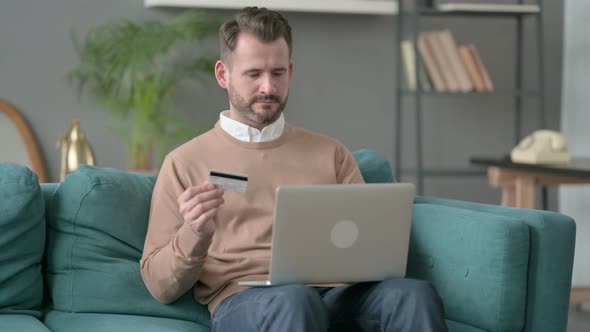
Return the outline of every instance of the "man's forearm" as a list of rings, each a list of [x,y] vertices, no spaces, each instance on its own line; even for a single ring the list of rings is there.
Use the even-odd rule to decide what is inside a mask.
[[[141,271],[143,280],[153,297],[162,303],[169,303],[173,302],[193,287],[197,281],[202,267],[205,261],[211,241],[211,235],[204,236],[193,231],[188,225],[184,224],[172,238],[167,245],[150,253],[146,252],[141,261]]]

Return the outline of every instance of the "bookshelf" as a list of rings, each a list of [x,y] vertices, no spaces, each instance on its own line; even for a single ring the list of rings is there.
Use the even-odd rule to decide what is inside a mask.
[[[514,98],[514,122],[515,126],[514,141],[515,146],[522,137],[523,117],[523,104],[524,98],[537,99],[537,128],[545,128],[544,99],[544,75],[542,9],[542,0],[537,0],[532,4],[525,4],[523,0],[515,0],[515,4],[504,5],[461,3],[447,3],[435,5],[431,8],[427,8],[415,5],[407,9],[403,0],[398,2],[397,41],[397,61],[396,65],[397,79],[397,102],[394,119],[395,123],[395,145],[394,150],[396,175],[401,179],[406,175],[415,175],[417,194],[424,194],[424,177],[441,177],[486,176],[485,171],[470,169],[439,169],[435,168],[425,169],[423,161],[423,135],[422,128],[423,98],[442,98],[449,97],[476,98],[483,96]],[[422,21],[431,17],[442,17],[451,17],[506,18],[516,20],[516,65],[514,89],[503,89],[497,86],[493,91],[485,92],[439,92],[432,89],[425,90],[420,78],[423,65],[418,45],[418,37],[423,28]],[[523,44],[524,34],[523,23],[524,19],[532,19],[535,23],[537,69],[536,87],[532,89],[523,89]],[[403,146],[402,119],[404,111],[404,101],[408,98],[413,99],[412,107],[415,125],[415,167],[410,169],[402,169],[402,150]],[[415,89],[407,89],[403,81],[404,69],[402,43],[405,34],[404,27],[409,22],[413,51],[414,65],[412,69],[416,78]]]

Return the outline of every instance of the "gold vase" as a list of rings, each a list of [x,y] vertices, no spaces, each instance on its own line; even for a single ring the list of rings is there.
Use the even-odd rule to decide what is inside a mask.
[[[61,153],[61,162],[60,181],[64,181],[66,175],[75,171],[80,164],[96,165],[96,159],[92,148],[86,138],[86,135],[80,127],[80,121],[79,117],[73,117],[71,120],[71,127],[67,131],[63,133],[58,143],[58,147]]]

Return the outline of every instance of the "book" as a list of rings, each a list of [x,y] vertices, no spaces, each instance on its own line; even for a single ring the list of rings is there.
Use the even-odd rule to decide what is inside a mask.
[[[453,36],[450,30],[447,29],[435,32],[439,39],[442,47],[442,51],[446,53],[446,57],[449,62],[449,69],[453,72],[453,76],[456,81],[458,86],[458,90],[462,92],[469,92],[473,90],[473,85],[467,73],[459,55],[457,49],[457,45]]]
[[[489,74],[485,66],[482,61],[479,53],[476,48],[473,44],[470,44],[467,46],[470,51],[473,58],[477,66],[479,74],[480,74],[483,79],[485,87],[485,91],[490,92],[494,90],[494,86],[492,82]]]
[[[436,5],[436,9],[440,11],[449,12],[457,11],[472,12],[486,12],[509,13],[520,13],[525,14],[532,13],[536,13],[540,12],[540,6],[533,4],[506,4],[472,3],[465,3],[456,2],[452,3],[441,3]]]
[[[407,88],[411,91],[415,91],[416,89],[415,59],[414,48],[410,40],[405,40],[401,42],[402,59],[404,65]]]
[[[446,85],[444,81],[440,70],[434,58],[433,53],[429,45],[426,40],[426,32],[421,32],[418,36],[418,50],[423,63],[425,68],[425,72],[427,73],[431,83],[434,90],[438,92],[442,92],[446,91]]]
[[[440,71],[446,87],[446,91],[453,92],[457,92],[460,90],[458,80],[453,70],[451,63],[452,60],[448,57],[445,47],[441,39],[440,39],[437,31],[432,31],[430,32],[426,32],[425,35],[426,42],[429,46],[434,58],[437,65]]]
[[[483,78],[479,72],[477,65],[468,47],[464,45],[458,46],[458,52],[463,64],[476,92],[485,92],[486,88],[485,83]]]
[[[404,40],[401,44],[403,61],[407,87],[410,91],[414,91],[417,89],[416,68],[416,59],[414,49],[414,44],[409,40]],[[429,82],[424,70],[423,64],[418,70],[419,80],[421,87],[423,91],[430,91],[431,89],[430,82]]]

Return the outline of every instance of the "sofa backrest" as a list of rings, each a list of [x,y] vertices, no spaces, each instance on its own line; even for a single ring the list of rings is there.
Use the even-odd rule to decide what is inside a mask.
[[[155,182],[155,176],[151,176],[83,165],[75,172],[67,176],[64,182],[55,191],[47,207],[47,219],[48,227],[46,257],[47,261],[47,276],[53,309],[69,312],[102,313],[142,315],[188,320],[208,325],[210,316],[207,308],[193,300],[190,292],[171,305],[164,305],[158,302],[150,295],[141,278],[139,262],[142,252],[147,229],[152,190]]]
[[[390,162],[377,152],[370,149],[360,149],[352,152],[353,156],[354,157],[366,183],[386,183],[397,182]]]
[[[40,318],[40,307],[42,299],[43,283],[41,264],[45,243],[45,207],[39,184],[38,177],[26,167],[0,162],[0,313],[19,314],[27,314]]]

